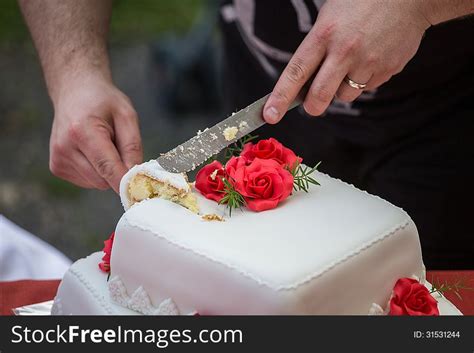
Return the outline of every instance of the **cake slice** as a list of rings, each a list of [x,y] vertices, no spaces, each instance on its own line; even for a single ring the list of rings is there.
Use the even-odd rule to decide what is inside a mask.
[[[140,202],[147,199],[158,198],[174,202],[190,210],[195,213],[199,212],[195,195],[192,191],[185,174],[171,173],[164,170],[155,159],[139,165],[137,165],[130,169],[121,181],[120,188],[120,192],[122,204],[126,210],[136,203]]]

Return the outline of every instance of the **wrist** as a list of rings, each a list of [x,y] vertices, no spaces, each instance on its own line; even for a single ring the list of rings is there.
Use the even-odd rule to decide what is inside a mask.
[[[44,72],[45,78],[49,93],[53,103],[60,97],[62,93],[72,87],[77,86],[77,83],[81,83],[89,81],[98,80],[111,82],[112,80],[107,50],[105,42],[99,41],[95,43],[91,43],[87,48],[79,43],[72,43],[71,46],[64,46],[53,55],[49,52],[45,52],[40,57]]]
[[[426,18],[430,25],[435,25],[474,13],[474,0],[421,0],[419,3],[425,18]]]
[[[59,70],[54,73],[54,75],[46,79],[49,93],[51,99],[55,108],[63,98],[75,93],[78,90],[93,86],[103,86],[105,87],[113,85],[111,73],[108,66],[101,67],[97,66],[84,66],[80,68],[78,67],[73,69],[65,70]]]
[[[415,15],[417,22],[422,30],[425,31],[434,24],[431,21],[431,10],[430,1],[432,0],[417,0],[412,2],[413,6],[413,11]]]

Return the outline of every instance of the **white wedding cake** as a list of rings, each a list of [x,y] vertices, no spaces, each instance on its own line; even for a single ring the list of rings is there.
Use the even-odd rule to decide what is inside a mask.
[[[164,172],[154,160],[131,169],[121,181],[121,196],[125,211],[116,228],[110,264],[110,274],[103,273],[98,266],[103,253],[96,253],[75,263],[64,277],[55,300],[53,314],[90,314],[203,315],[263,314],[267,315],[304,314],[380,314],[386,311],[397,279],[414,277],[424,282],[424,269],[418,234],[415,225],[407,213],[384,200],[317,171],[311,175],[321,184],[303,192],[297,192],[275,208],[264,212],[256,212],[245,209],[233,211],[231,218],[225,207],[198,194],[183,176]],[[164,198],[163,185],[167,187]]]

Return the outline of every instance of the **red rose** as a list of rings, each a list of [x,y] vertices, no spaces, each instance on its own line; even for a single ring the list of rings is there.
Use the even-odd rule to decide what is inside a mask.
[[[223,167],[221,163],[217,161],[213,161],[213,162],[207,165],[200,169],[196,176],[196,181],[195,185],[196,189],[200,191],[202,195],[209,199],[219,202],[225,195],[223,192],[224,190],[224,184],[221,177],[224,177],[224,171]]]
[[[409,278],[401,278],[396,282],[390,302],[390,310],[389,315],[402,315],[419,316],[423,315],[432,316],[437,316],[439,313],[437,302],[432,296],[429,291],[424,285],[419,283],[417,280]]]
[[[102,258],[103,262],[99,263],[99,267],[102,271],[107,273],[110,272],[110,262],[114,237],[114,233],[113,231],[108,240],[104,241],[104,247],[103,249],[104,255]]]
[[[256,145],[251,142],[245,144],[243,149],[240,155],[244,157],[250,162],[256,158],[265,159],[272,159],[276,161],[283,166],[291,169],[294,168],[297,163],[301,163],[302,159],[296,156],[294,152],[290,149],[286,147],[274,138],[263,140],[258,141]]]
[[[236,190],[245,198],[248,208],[258,212],[275,208],[278,204],[287,198],[291,194],[293,187],[293,177],[289,171],[285,169],[276,161],[271,159],[265,160],[266,159],[255,158],[249,165],[238,168],[235,172],[234,177],[235,182],[234,186]]]
[[[225,170],[225,174],[230,178],[228,178],[230,182],[233,182],[234,177],[236,170],[249,164],[249,161],[244,157],[241,156],[237,157],[233,157],[226,163]]]

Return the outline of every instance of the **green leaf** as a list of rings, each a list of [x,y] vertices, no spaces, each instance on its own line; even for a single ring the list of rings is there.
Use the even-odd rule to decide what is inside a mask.
[[[443,284],[439,279],[439,278],[436,279],[432,277],[431,284],[432,282],[432,288],[430,292],[432,294],[434,293],[438,293],[442,294],[449,291],[453,291],[456,296],[461,300],[462,300],[462,296],[460,295],[459,290],[463,289],[464,290],[474,290],[474,288],[472,287],[467,286],[464,279],[462,278],[458,279],[458,280],[451,284],[446,280],[445,280]]]
[[[462,302],[462,297],[458,291],[454,291],[454,293]]]
[[[248,134],[240,139],[230,146],[226,148],[225,153],[225,163],[233,157],[235,156],[239,156],[243,149],[245,145],[246,144],[258,138],[258,135],[254,135]]]
[[[222,178],[224,185],[224,197],[220,200],[219,204],[226,204],[229,211],[229,216],[231,216],[233,209],[239,208],[245,206],[246,202],[244,197],[237,191],[235,189],[232,183],[226,178]]]
[[[295,164],[295,165],[292,169],[288,168],[294,179],[294,183],[293,188],[296,191],[303,191],[308,192],[311,185],[321,185],[310,175],[316,171],[319,166],[321,162],[318,162],[312,169],[307,166],[303,166],[299,163]]]

